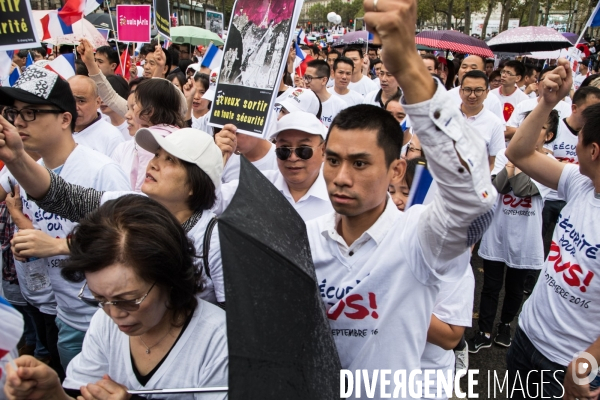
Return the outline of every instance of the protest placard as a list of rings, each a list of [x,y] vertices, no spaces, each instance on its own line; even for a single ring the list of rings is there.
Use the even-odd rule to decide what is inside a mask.
[[[235,124],[239,132],[255,136],[262,137],[265,133],[270,115],[274,112],[274,103],[279,85],[286,65],[287,57],[302,4],[302,0],[237,0],[234,6],[228,32],[215,98],[211,107],[210,125],[220,127],[229,123]]]
[[[11,0],[0,1],[0,49],[5,51],[25,49],[39,47],[39,38],[32,14],[30,3],[29,1]]]
[[[142,42],[147,43],[151,41],[151,19],[150,15],[151,9],[151,5],[117,5],[117,32],[118,40],[122,42]]]
[[[212,32],[222,37],[224,24],[223,19],[223,14],[219,12],[211,11],[206,11],[206,28]]]
[[[170,15],[169,0],[153,0],[154,8],[154,25],[160,34],[164,37],[170,40]]]

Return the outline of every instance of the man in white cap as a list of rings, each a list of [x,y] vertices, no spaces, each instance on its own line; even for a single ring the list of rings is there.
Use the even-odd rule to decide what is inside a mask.
[[[276,129],[271,139],[275,141],[278,170],[272,171],[263,171],[264,175],[268,178],[290,203],[305,221],[310,220],[333,211],[332,206],[327,193],[327,189],[321,171],[324,151],[323,146],[327,131],[321,122],[312,114],[301,111],[296,111],[282,117],[277,123]],[[220,203],[215,211],[218,215],[223,212],[231,200],[238,186],[238,180],[222,185]]]

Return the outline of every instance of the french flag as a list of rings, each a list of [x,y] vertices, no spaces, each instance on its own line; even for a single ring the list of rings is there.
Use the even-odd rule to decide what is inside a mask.
[[[65,22],[60,16],[58,11],[51,11],[41,19],[43,34],[42,40],[46,40],[52,38],[56,38],[67,35],[73,33],[72,27]]]
[[[297,43],[303,43],[307,45],[310,45],[305,33],[302,28],[301,28],[298,34],[297,41]]]
[[[60,17],[63,19],[66,24],[70,26],[79,20],[83,18],[84,15],[87,15],[95,11],[103,2],[103,0],[67,0],[67,1],[59,12]]]
[[[415,173],[412,185],[410,190],[409,197],[407,202],[406,209],[416,204],[421,204],[425,205],[430,203],[432,201],[437,190],[437,186],[431,174],[423,164],[418,164],[415,169]]]
[[[212,70],[217,70],[220,68],[223,56],[223,51],[216,46],[212,42],[207,49],[201,63],[202,66],[210,68]]]
[[[59,75],[66,80],[75,75],[75,55],[72,53],[61,55],[49,63],[45,65],[45,68],[54,72]]]
[[[27,58],[26,61],[26,68],[34,64],[34,61],[32,57],[31,52],[28,52]]]
[[[295,52],[296,54],[294,64],[294,68],[296,68],[300,66],[300,65],[304,60],[306,56],[305,55],[301,48],[299,47],[298,43],[294,43],[295,47]]]
[[[20,340],[24,330],[24,322],[22,314],[13,307],[7,300],[0,296],[0,319],[2,322],[3,327],[0,331],[0,359],[3,358],[14,349]]]

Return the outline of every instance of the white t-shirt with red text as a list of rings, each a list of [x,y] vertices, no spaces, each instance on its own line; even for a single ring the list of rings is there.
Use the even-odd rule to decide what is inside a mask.
[[[591,180],[580,173],[578,165],[568,165],[564,167],[558,186],[558,194],[568,201],[559,216],[553,235],[549,254],[534,291],[524,305],[519,320],[519,325],[538,351],[553,362],[566,366],[572,360],[574,353],[586,350],[600,335],[600,270],[600,229],[597,222],[600,214],[600,199],[596,198],[594,186]]]

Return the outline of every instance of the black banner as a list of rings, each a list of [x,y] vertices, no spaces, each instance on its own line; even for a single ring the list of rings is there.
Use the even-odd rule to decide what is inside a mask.
[[[268,113],[268,109],[272,96],[272,90],[263,90],[242,86],[226,84],[219,84],[217,93],[212,107],[214,110],[210,120],[211,123],[223,126],[230,123],[235,125],[239,129],[249,133],[254,133],[261,135],[263,131]]]
[[[37,35],[35,24],[33,19],[29,1],[19,0],[5,0],[0,2],[0,50],[15,50],[39,47],[39,42]]]
[[[153,0],[154,6],[155,26],[159,33],[170,40],[170,15],[169,0]]]

